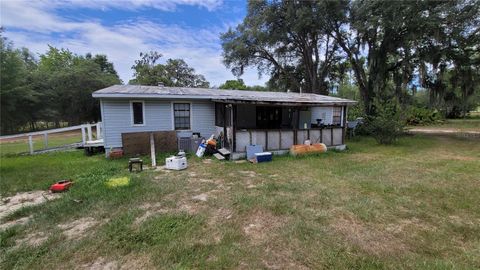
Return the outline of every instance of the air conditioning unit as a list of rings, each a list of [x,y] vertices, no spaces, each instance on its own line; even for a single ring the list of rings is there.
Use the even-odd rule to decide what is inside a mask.
[[[191,137],[179,137],[178,140],[178,150],[183,150],[186,152],[196,152],[198,148],[198,147],[204,138],[202,137],[195,138]]]
[[[178,150],[183,150],[187,152],[188,151],[192,151],[192,143],[191,137],[179,137],[177,141],[178,141]]]

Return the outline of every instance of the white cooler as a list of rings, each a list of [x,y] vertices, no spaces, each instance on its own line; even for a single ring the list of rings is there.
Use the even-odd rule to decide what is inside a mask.
[[[165,163],[166,169],[177,170],[182,170],[187,168],[187,161],[186,157],[181,157],[171,156],[173,157],[166,158],[166,162]]]

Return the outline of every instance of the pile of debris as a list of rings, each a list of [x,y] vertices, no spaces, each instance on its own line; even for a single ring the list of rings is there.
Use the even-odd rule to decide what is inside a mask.
[[[204,140],[200,143],[196,152],[196,156],[201,158],[202,157],[206,155],[213,155],[216,159],[221,160],[226,160],[230,159],[230,155],[231,153],[228,149],[221,147],[217,149],[217,141],[214,136],[213,133],[208,140]]]

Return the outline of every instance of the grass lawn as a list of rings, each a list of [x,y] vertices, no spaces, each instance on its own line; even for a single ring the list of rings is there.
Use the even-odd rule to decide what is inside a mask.
[[[0,269],[22,269],[92,267],[124,267],[128,269],[153,268],[240,268],[244,269],[273,268],[304,269],[308,268],[355,269],[433,269],[480,269],[480,142],[444,137],[403,137],[395,146],[380,146],[368,137],[349,142],[349,151],[297,158],[287,156],[275,157],[272,163],[254,164],[213,161],[209,163],[189,157],[189,168],[184,171],[147,170],[141,173],[128,174],[126,160],[108,161],[101,156],[85,157],[79,151],[19,157],[0,157],[1,191],[3,196],[21,191],[45,188],[53,181],[70,177],[76,182],[72,189],[62,197],[37,206],[24,208],[6,217],[3,222],[30,216],[28,223],[14,226],[0,233]],[[125,185],[122,177],[128,177],[129,182]]]
[[[478,119],[447,119],[444,125],[436,126],[433,127],[444,128],[448,128],[455,129],[463,131],[468,131],[473,130],[480,131],[480,120]]]
[[[28,153],[29,151],[28,137],[20,137],[22,138],[8,139],[0,140],[0,156],[5,156],[23,153]],[[82,142],[82,135],[80,130],[73,130],[75,131],[70,131],[58,133],[48,134],[48,148],[53,148],[69,144],[77,143]],[[45,149],[44,135],[33,136],[33,146],[34,150],[41,150]],[[96,135],[94,127],[92,133],[94,140]]]
[[[437,125],[417,126],[411,126],[408,128],[418,128],[432,130],[453,130],[461,132],[462,131],[480,131],[480,119],[478,118],[468,118],[464,119],[446,119],[444,123],[442,124]]]

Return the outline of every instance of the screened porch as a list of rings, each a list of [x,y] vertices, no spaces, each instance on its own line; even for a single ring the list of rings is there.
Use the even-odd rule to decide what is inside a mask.
[[[307,139],[314,143],[323,143],[330,147],[344,145],[347,109],[345,105],[341,106],[337,106],[331,105],[327,106],[314,104],[310,105],[284,104],[253,104],[237,103],[215,102],[215,124],[217,129],[217,133],[222,134],[222,145],[232,152],[246,152],[246,145],[262,145],[265,151],[278,151],[287,150],[294,144],[303,144]]]

